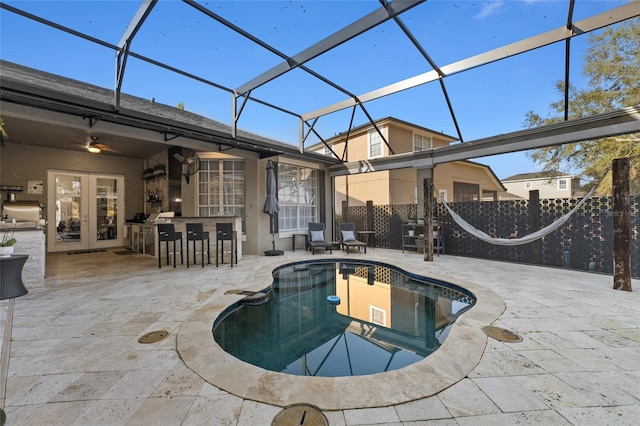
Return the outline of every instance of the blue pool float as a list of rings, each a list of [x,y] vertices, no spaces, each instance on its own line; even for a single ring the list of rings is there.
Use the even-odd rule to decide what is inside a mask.
[[[340,297],[339,297],[335,295],[331,295],[327,297],[327,300],[330,304],[335,305],[339,305],[340,303]]]

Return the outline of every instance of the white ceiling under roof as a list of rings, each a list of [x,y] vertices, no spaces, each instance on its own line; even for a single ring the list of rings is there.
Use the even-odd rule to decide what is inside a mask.
[[[190,1],[146,1],[71,2],[1,1],[1,59],[171,106],[183,104],[188,111],[261,135],[295,145],[304,140],[305,147],[374,119],[391,116],[454,136],[464,143],[520,130],[528,110],[545,112],[550,103],[559,99],[553,84],[560,80],[576,86],[585,85],[581,67],[588,34],[640,15],[640,2],[636,1],[450,1]],[[492,7],[511,8],[508,18],[490,14]],[[532,90],[547,97],[532,99],[527,95]]]

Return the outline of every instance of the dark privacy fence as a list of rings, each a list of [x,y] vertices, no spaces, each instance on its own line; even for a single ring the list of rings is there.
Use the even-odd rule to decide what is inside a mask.
[[[560,267],[613,274],[613,215],[611,198],[601,197],[588,199],[563,227],[535,242],[511,247],[499,246],[483,242],[469,235],[458,226],[439,202],[436,208],[437,221],[444,235],[445,254]],[[528,199],[509,201],[451,203],[450,207],[470,224],[494,237],[511,238],[523,237],[537,229],[530,229],[530,223],[536,219],[531,217]],[[344,221],[355,222],[357,230],[374,230],[376,234],[376,246],[400,250],[402,246],[402,224],[415,214],[415,205],[392,205],[390,206],[348,207]],[[631,262],[632,276],[640,279],[640,196],[630,196]],[[566,213],[578,203],[580,199],[542,199],[539,204],[539,228],[545,227]]]

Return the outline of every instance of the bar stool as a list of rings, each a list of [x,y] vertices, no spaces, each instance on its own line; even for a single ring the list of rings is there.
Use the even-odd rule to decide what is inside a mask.
[[[171,224],[157,224],[158,236],[158,260],[159,268],[161,268],[161,244],[164,240],[166,248],[167,265],[170,265],[169,250],[169,242],[173,242],[173,266],[176,267],[176,241],[180,241],[180,252],[181,264],[183,264],[183,255],[182,232],[176,232],[175,229],[174,224],[170,223]]]
[[[221,263],[224,263],[224,241],[231,241],[231,267],[233,267],[233,258],[235,253],[235,260],[237,264],[237,252],[236,235],[236,231],[233,231],[233,223],[216,223],[216,267],[218,267],[218,247],[220,242],[221,253],[220,257]]]
[[[190,257],[189,252],[189,242],[193,241],[193,251],[194,265],[197,264],[196,240],[201,242],[201,264],[204,268],[204,242],[206,239],[207,245],[207,252],[208,264],[211,264],[210,257],[210,243],[209,232],[204,232],[202,223],[186,223],[186,232],[187,238],[186,244],[187,264],[187,268],[189,268]]]

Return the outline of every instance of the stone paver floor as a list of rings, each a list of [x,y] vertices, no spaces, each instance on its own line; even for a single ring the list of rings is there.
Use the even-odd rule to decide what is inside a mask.
[[[46,289],[30,289],[29,294],[14,300],[13,327],[9,342],[4,334],[9,301],[0,301],[0,334],[11,345],[4,404],[8,425],[269,425],[282,407],[239,397],[213,386],[189,369],[175,348],[182,324],[193,314],[230,288],[244,288],[255,281],[256,272],[273,263],[312,257],[307,253],[286,251],[283,257],[245,256],[237,266],[158,268],[154,258],[140,254],[120,255],[111,250],[96,253],[47,255]],[[555,425],[636,425],[640,416],[640,280],[633,280],[631,293],[612,290],[612,276],[440,255],[431,262],[424,262],[419,254],[371,248],[366,255],[357,252],[351,256],[410,266],[413,272],[447,277],[491,290],[503,298],[506,308],[493,325],[507,328],[523,336],[523,342],[506,344],[490,338],[478,363],[463,379],[433,396],[393,405],[372,408],[323,411],[331,425],[509,425],[518,424]],[[143,345],[136,340],[146,332],[163,329],[171,335],[159,343]]]

